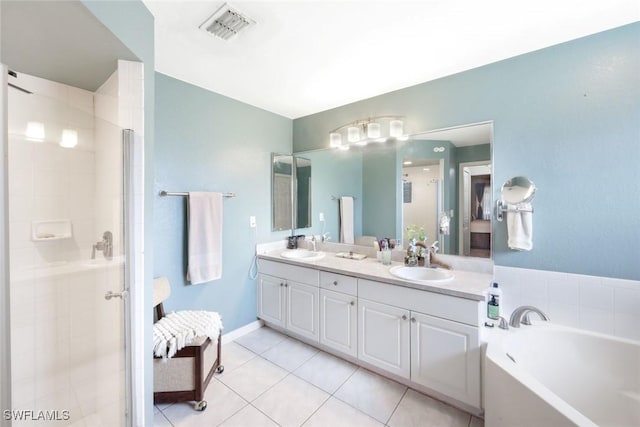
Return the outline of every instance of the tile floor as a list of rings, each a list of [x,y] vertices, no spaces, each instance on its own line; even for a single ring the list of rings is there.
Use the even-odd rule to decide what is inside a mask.
[[[484,427],[482,420],[411,389],[270,329],[263,327],[223,346],[223,374],[214,376],[206,391],[207,409],[202,412],[195,411],[191,403],[157,404],[154,415],[154,427],[177,426],[231,426],[248,427],[271,426],[307,426],[410,427],[414,426],[453,427]]]

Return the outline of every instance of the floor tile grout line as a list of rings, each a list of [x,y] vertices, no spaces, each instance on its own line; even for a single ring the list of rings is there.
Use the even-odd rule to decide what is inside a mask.
[[[387,426],[393,416],[397,410],[400,404],[408,392],[409,388],[410,387],[405,386],[405,389],[401,397],[398,401],[393,410],[384,424]]]
[[[325,400],[304,420],[300,425],[300,427],[301,427],[315,415],[333,396],[332,394],[327,393],[327,396]]]

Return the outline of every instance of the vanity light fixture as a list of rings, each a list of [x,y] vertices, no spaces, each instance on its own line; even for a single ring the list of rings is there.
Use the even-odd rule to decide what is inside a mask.
[[[71,148],[75,147],[78,143],[78,131],[71,129],[63,129],[62,136],[59,145],[64,148]]]
[[[408,139],[408,135],[404,134],[403,121],[404,117],[398,116],[376,116],[351,122],[332,130],[329,134],[330,147],[344,150],[349,149],[351,145],[364,146],[371,142],[383,143],[390,140],[405,141]]]
[[[45,132],[44,125],[42,122],[32,121],[28,121],[25,136],[28,141],[43,142],[45,138]]]

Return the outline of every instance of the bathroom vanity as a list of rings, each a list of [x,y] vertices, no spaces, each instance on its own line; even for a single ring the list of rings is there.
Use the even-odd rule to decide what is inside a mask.
[[[312,345],[472,412],[481,413],[481,357],[479,327],[484,316],[484,292],[490,285],[492,275],[454,269],[454,279],[445,282],[421,283],[399,279],[389,273],[389,268],[369,257],[361,261],[339,258],[329,251],[323,259],[309,261],[281,258],[282,249],[259,255],[259,270],[257,296],[258,317],[268,325]]]

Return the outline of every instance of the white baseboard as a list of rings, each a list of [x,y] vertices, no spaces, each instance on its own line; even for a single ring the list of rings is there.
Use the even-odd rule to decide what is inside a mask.
[[[222,343],[223,345],[251,332],[260,328],[265,324],[262,320],[257,320],[244,326],[229,332],[222,335]]]

